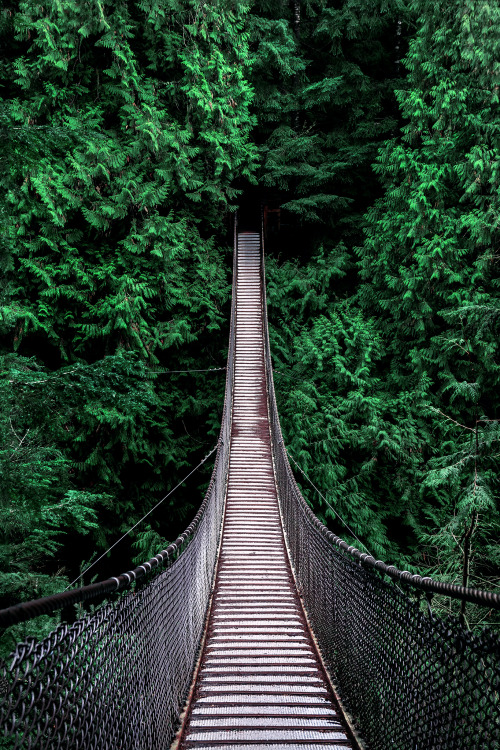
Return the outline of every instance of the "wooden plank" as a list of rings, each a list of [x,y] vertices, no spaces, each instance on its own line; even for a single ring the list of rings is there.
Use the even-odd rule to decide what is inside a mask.
[[[239,235],[237,260],[235,378],[233,401],[233,418],[226,512],[212,606],[203,654],[179,746],[183,748],[223,748],[227,750],[270,748],[275,750],[352,748],[307,626],[295,586],[286,550],[280,518],[271,453],[264,360],[260,238],[258,234],[244,233]]]

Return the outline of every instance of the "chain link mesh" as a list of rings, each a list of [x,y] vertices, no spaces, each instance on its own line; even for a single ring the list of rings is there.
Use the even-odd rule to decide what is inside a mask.
[[[326,664],[334,678],[341,697],[370,750],[500,750],[500,639],[492,629],[485,629],[479,634],[471,633],[454,618],[441,619],[423,610],[418,600],[423,591],[445,591],[446,585],[401,571],[375,560],[342,542],[316,518],[300,493],[291,470],[282,437],[274,392],[269,343],[266,339],[265,352],[272,442],[280,506],[287,542],[299,589]],[[498,607],[498,595],[450,586],[464,599]],[[399,578],[400,584],[384,580],[382,573]],[[267,312],[264,304],[265,331],[267,327]]]
[[[171,738],[184,700],[203,627],[205,611],[209,593],[218,532],[219,510],[215,501],[209,505],[191,542],[179,558],[140,589],[123,594],[117,601],[100,606],[95,613],[71,625],[61,625],[40,643],[33,639],[18,645],[10,663],[3,670],[5,696],[1,711],[2,727],[11,742],[0,747],[25,748],[80,748],[100,750],[104,748],[165,748],[166,739]]]
[[[31,640],[18,644],[7,664],[0,665],[0,750],[80,750],[165,750],[173,737],[190,682],[202,634],[214,571],[223,511],[229,452],[234,366],[235,297],[234,293],[223,421],[213,476],[200,513],[174,555],[169,555],[163,568],[72,625],[63,624],[42,641]],[[290,468],[282,439],[274,394],[269,343],[266,336],[266,362],[273,450],[281,511],[290,554],[301,593],[327,665],[334,676],[344,701],[371,750],[500,750],[500,639],[491,629],[474,635],[453,618],[441,619],[423,611],[417,601],[381,575],[401,573],[348,547],[323,526],[303,500]],[[429,590],[428,579],[402,574],[400,585]],[[496,606],[496,599],[485,595],[485,601]],[[267,312],[264,304],[264,318],[267,331]]]
[[[213,580],[221,528],[228,469],[234,372],[235,320],[235,299],[233,295],[225,400],[219,444],[210,485],[197,518],[179,539],[181,543],[173,554],[164,555],[165,564],[126,592],[96,607],[94,612],[73,624],[62,624],[42,641],[31,639],[18,644],[7,663],[0,664],[0,750],[165,750],[173,738],[186,697],[200,644]],[[50,600],[44,609],[34,602],[32,616],[47,610]],[[142,566],[146,571],[158,565],[158,558]],[[129,581],[136,575],[124,574]]]

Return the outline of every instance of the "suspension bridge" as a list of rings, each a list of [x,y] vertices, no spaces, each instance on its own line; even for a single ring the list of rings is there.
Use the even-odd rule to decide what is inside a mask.
[[[459,618],[439,618],[432,611],[432,596],[446,596],[500,610],[500,595],[447,584],[401,571],[349,545],[322,525],[303,499],[291,471],[281,433],[274,392],[268,334],[262,233],[239,232],[235,225],[232,308],[224,409],[214,468],[208,491],[193,522],[174,543],[144,564],[117,577],[0,611],[1,627],[79,605],[81,616],[74,623],[63,622],[44,639],[20,642],[0,671],[1,748],[56,748],[90,750],[217,750],[334,750],[364,748],[371,750],[500,750],[500,640],[493,628],[471,633]]]

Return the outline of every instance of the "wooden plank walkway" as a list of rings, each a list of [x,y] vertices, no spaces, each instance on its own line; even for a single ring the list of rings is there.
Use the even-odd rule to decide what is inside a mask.
[[[258,234],[242,233],[238,235],[236,346],[232,436],[227,501],[219,560],[207,634],[183,728],[179,738],[181,748],[240,750],[291,750],[296,747],[302,750],[342,750],[353,747],[343,726],[323,669],[310,635],[291,572],[282,531],[272,463],[264,367],[260,241]]]

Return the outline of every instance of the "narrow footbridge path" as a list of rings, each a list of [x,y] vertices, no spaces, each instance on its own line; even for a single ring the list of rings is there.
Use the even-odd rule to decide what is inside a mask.
[[[240,233],[237,242],[235,372],[227,496],[220,551],[206,638],[180,741],[183,748],[234,749],[251,746],[254,750],[327,747],[331,749],[351,747],[305,618],[288,558],[279,509],[272,456],[264,357],[263,293],[261,281],[261,250],[259,234]]]
[[[303,498],[293,474],[281,430],[274,389],[266,303],[263,234],[239,232],[235,224],[232,306],[224,402],[219,440],[198,466],[215,454],[212,478],[198,513],[183,533],[151,559],[121,575],[0,610],[0,627],[7,628],[5,641],[16,646],[0,666],[0,749],[5,750],[279,750],[337,750],[362,747],[371,750],[500,750],[500,640],[497,626],[500,594],[463,587],[400,570],[350,545],[323,525]],[[468,627],[466,615],[472,610],[487,626],[481,630]]]

